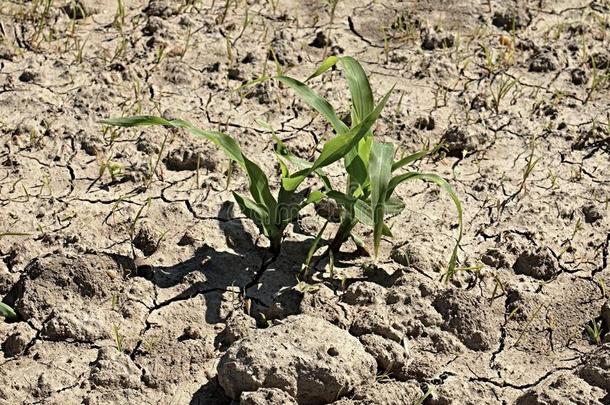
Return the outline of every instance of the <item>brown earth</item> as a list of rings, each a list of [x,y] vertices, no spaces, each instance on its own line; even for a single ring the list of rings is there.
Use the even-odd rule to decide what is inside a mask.
[[[0,323],[0,404],[229,404],[335,403],[340,404],[513,404],[610,404],[610,343],[604,344],[610,324],[608,248],[610,241],[610,4],[607,0],[511,1],[339,1],[333,13],[329,2],[318,0],[222,1],[126,0],[123,18],[114,0],[48,1],[3,0],[0,11],[0,297],[18,311],[18,321]],[[449,284],[441,281],[455,237],[455,211],[449,199],[432,186],[413,183],[399,188],[408,209],[389,220],[395,237],[383,241],[381,258],[356,257],[348,243],[330,271],[328,260],[318,261],[308,285],[296,279],[310,244],[324,222],[310,206],[288,230],[280,257],[267,266],[264,239],[233,203],[231,190],[246,191],[247,178],[236,171],[227,185],[228,160],[204,140],[158,128],[114,131],[97,123],[108,116],[155,114],[191,120],[204,128],[224,130],[239,140],[247,154],[275,179],[271,132],[260,122],[267,122],[296,154],[310,159],[319,140],[333,135],[324,121],[274,80],[241,89],[241,84],[276,71],[270,48],[286,74],[303,79],[329,54],[355,56],[367,70],[378,98],[396,83],[396,90],[375,129],[377,138],[396,143],[404,154],[443,141],[445,150],[417,164],[420,170],[442,173],[459,193],[465,213],[459,272]],[[343,115],[349,111],[349,93],[338,69],[311,82]],[[600,326],[599,343],[585,330],[595,322]],[[342,181],[340,165],[330,169],[333,180]],[[359,234],[370,244],[371,231],[360,227]],[[330,238],[337,224],[330,224],[323,237]]]

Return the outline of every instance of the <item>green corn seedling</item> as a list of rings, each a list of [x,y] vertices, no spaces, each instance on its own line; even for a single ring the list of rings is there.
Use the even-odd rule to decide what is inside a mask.
[[[360,222],[373,228],[373,242],[375,255],[377,255],[382,236],[391,236],[391,232],[384,220],[386,215],[400,213],[406,205],[393,193],[401,183],[413,180],[421,180],[437,184],[443,190],[448,193],[457,209],[458,217],[458,237],[449,264],[448,274],[454,274],[458,249],[462,233],[462,208],[457,195],[446,180],[436,174],[413,171],[400,172],[403,168],[428,155],[431,151],[425,149],[399,159],[395,160],[396,151],[393,144],[376,142],[368,121],[374,111],[374,99],[368,78],[363,68],[354,58],[330,56],[306,81],[321,75],[335,65],[339,65],[343,69],[351,95],[351,128],[338,118],[333,107],[324,99],[303,83],[290,77],[280,76],[278,80],[293,89],[301,99],[325,117],[337,134],[336,139],[348,136],[357,128],[362,128],[362,124],[366,122],[367,131],[342,158],[347,176],[345,192],[334,190],[321,170],[313,170],[326,184],[325,195],[333,199],[342,207],[341,220],[338,230],[330,245],[330,251],[337,252],[343,243],[352,237],[358,245],[358,239],[352,235],[352,230]],[[303,163],[287,152],[282,144],[278,141],[279,153],[295,163]]]
[[[281,242],[285,229],[297,216],[299,211],[307,205],[321,200],[325,196],[322,190],[314,190],[306,196],[306,190],[298,190],[302,182],[311,175],[318,172],[323,168],[339,160],[356,147],[359,142],[363,139],[379,116],[390,95],[389,91],[383,99],[360,120],[359,124],[324,143],[319,156],[312,162],[295,158],[291,159],[299,169],[291,174],[287,162],[279,152],[285,149],[277,137],[276,141],[280,146],[275,149],[281,167],[281,177],[277,197],[274,197],[267,176],[259,166],[244,155],[236,141],[228,135],[217,131],[202,130],[191,123],[180,119],[169,120],[154,116],[139,116],[107,119],[102,121],[103,124],[126,127],[158,125],[170,128],[183,128],[192,134],[209,140],[218,147],[248,175],[250,198],[233,191],[234,197],[243,213],[255,223],[259,229],[270,240],[270,250],[275,258],[279,253]],[[325,187],[329,188],[330,184],[326,182]]]
[[[354,58],[330,56],[306,81],[317,77],[336,65],[343,67],[352,98],[351,115],[351,126],[346,125],[337,115],[331,104],[304,83],[278,72],[276,79],[293,90],[302,100],[326,118],[337,135],[324,143],[318,157],[312,162],[293,155],[278,137],[274,135],[275,151],[281,170],[281,177],[277,197],[273,197],[267,177],[260,167],[246,157],[235,140],[224,133],[203,130],[184,120],[172,120],[151,116],[140,116],[103,120],[104,124],[126,127],[156,125],[185,129],[191,133],[209,140],[222,150],[245,171],[249,179],[250,198],[235,192],[233,194],[243,213],[255,223],[263,234],[269,238],[271,252],[277,256],[286,226],[295,219],[299,211],[308,204],[317,202],[326,197],[334,199],[342,208],[340,225],[329,247],[330,252],[337,252],[350,237],[361,247],[363,243],[351,232],[359,222],[373,228],[374,250],[377,256],[382,236],[393,236],[385,221],[385,216],[401,212],[406,205],[393,194],[399,185],[409,180],[421,180],[437,184],[448,193],[457,208],[459,233],[449,264],[449,273],[454,273],[458,247],[462,232],[462,209],[457,195],[446,181],[436,174],[413,171],[400,172],[403,168],[428,155],[432,151],[426,149],[395,160],[396,151],[394,145],[375,141],[371,128],[378,118],[394,87],[375,105],[368,78],[361,65]],[[344,193],[333,189],[324,168],[342,159],[346,173],[346,188]],[[323,186],[307,195],[298,189],[302,182],[313,174],[322,180]],[[297,171],[291,172],[289,166],[295,166]]]

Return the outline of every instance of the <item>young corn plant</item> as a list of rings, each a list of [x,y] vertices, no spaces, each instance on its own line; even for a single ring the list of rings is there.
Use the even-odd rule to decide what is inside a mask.
[[[435,183],[448,193],[457,208],[459,229],[458,236],[449,264],[449,273],[454,273],[457,259],[458,246],[462,233],[462,209],[459,199],[447,181],[436,174],[413,171],[401,172],[403,168],[426,156],[430,151],[425,149],[396,160],[396,150],[393,144],[376,141],[368,121],[375,110],[373,95],[368,78],[363,68],[354,58],[330,56],[306,81],[321,75],[337,64],[343,69],[351,95],[351,128],[339,119],[330,103],[305,84],[293,78],[281,76],[277,79],[291,88],[306,103],[325,117],[337,134],[336,139],[347,136],[366,123],[366,131],[343,157],[343,161],[347,178],[344,192],[332,189],[328,179],[320,168],[311,169],[306,173],[314,173],[320,177],[325,185],[324,194],[333,199],[342,207],[340,224],[338,230],[329,247],[329,251],[336,253],[350,237],[361,247],[362,242],[351,232],[359,222],[373,228],[373,245],[375,256],[377,256],[382,236],[393,236],[385,221],[386,215],[400,213],[406,206],[394,193],[397,187],[406,181],[419,180]],[[277,141],[278,153],[294,163],[307,166],[307,163],[291,155],[281,143]]]
[[[102,120],[103,124],[126,127],[158,125],[170,128],[183,128],[192,134],[209,140],[218,147],[248,175],[250,198],[234,191],[233,195],[242,212],[255,223],[261,232],[269,239],[271,252],[274,258],[279,254],[282,240],[286,228],[297,216],[299,211],[307,205],[321,200],[324,196],[323,190],[315,190],[308,194],[306,189],[299,191],[299,187],[307,177],[342,158],[356,147],[360,140],[364,138],[380,114],[390,95],[389,91],[383,99],[360,120],[359,124],[331,139],[324,144],[318,157],[312,162],[304,160],[292,159],[300,169],[291,173],[284,159],[276,152],[280,164],[281,174],[277,196],[273,196],[268,177],[259,166],[243,154],[237,142],[231,137],[221,132],[204,130],[197,127],[190,122],[178,119],[170,120],[155,116],[137,116]],[[325,187],[330,187],[328,182]]]

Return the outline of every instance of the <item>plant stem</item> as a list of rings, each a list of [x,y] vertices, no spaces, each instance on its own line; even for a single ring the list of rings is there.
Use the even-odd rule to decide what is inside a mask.
[[[336,234],[329,246],[329,250],[334,253],[338,253],[342,245],[348,240],[353,229],[357,222],[351,215],[347,214],[348,215],[343,215],[343,217]]]
[[[278,256],[281,250],[281,236],[277,237],[270,238],[270,251],[272,254],[274,258]]]

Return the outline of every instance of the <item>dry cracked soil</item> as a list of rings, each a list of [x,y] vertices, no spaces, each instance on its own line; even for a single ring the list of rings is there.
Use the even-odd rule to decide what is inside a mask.
[[[607,0],[422,1],[222,0],[1,0],[0,13],[0,297],[17,312],[17,318],[0,323],[0,404],[610,404],[610,271],[608,255],[610,235],[610,5]],[[464,206],[464,234],[459,253],[459,270],[449,282],[442,280],[456,235],[456,211],[447,196],[431,185],[411,182],[397,190],[407,209],[388,219],[395,238],[383,240],[378,260],[360,255],[350,243],[332,261],[318,255],[307,279],[298,277],[309,248],[328,216],[331,220],[322,238],[328,240],[336,228],[331,203],[306,208],[288,229],[280,257],[268,261],[265,239],[234,204],[231,190],[247,192],[247,178],[210,144],[181,131],[152,128],[117,130],[98,123],[110,116],[152,114],[189,119],[204,128],[226,131],[237,139],[245,151],[275,182],[278,171],[272,149],[274,133],[298,156],[312,159],[321,140],[334,136],[325,121],[275,80],[250,83],[264,75],[274,75],[277,67],[293,77],[305,79],[327,55],[351,55],[363,63],[377,98],[396,83],[395,91],[375,128],[377,139],[394,142],[403,154],[441,143],[444,147],[415,165],[419,170],[437,172],[450,181]],[[310,81],[343,115],[349,112],[349,92],[339,69]],[[333,181],[343,181],[340,164],[329,169]],[[372,231],[362,226],[357,232],[369,245]]]

